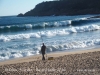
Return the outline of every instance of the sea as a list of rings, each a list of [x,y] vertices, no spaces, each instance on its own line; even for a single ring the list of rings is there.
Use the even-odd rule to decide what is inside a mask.
[[[40,54],[42,52],[40,52],[42,44],[43,42],[46,46],[46,53],[52,53],[66,51],[68,52],[73,51],[90,49],[100,47],[100,18],[90,18],[93,16],[99,16],[97,15],[78,15],[76,16],[53,16],[37,17],[39,16],[33,17],[25,17],[7,16],[1,16],[0,19],[0,61],[3,61],[18,58],[25,57],[29,56],[36,55]]]

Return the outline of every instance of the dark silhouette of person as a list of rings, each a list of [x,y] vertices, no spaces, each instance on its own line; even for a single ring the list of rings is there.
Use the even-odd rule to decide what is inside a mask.
[[[44,42],[42,47],[41,47],[42,59],[43,60],[45,60],[44,54],[45,56],[46,45],[45,47]]]

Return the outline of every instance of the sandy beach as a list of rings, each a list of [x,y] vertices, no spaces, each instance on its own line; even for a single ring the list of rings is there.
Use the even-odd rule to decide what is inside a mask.
[[[100,49],[93,49],[89,50],[83,50],[79,51],[67,52],[60,52],[47,54],[46,60],[44,61],[41,60],[41,55],[30,56],[28,57],[14,59],[1,62],[0,63],[0,75],[100,75]],[[53,57],[53,60],[48,60],[49,57]]]

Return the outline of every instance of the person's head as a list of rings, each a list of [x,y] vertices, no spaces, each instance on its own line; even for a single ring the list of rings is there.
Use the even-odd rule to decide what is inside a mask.
[[[44,47],[44,42],[43,45]]]

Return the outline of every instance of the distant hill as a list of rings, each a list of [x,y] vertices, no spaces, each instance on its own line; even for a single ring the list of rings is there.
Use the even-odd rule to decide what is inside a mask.
[[[78,15],[93,14],[100,14],[100,0],[57,0],[59,1],[55,0],[57,1],[48,1],[37,4],[34,9],[33,9],[29,11],[24,14],[20,14],[17,16],[49,16],[53,15],[57,16],[62,15]]]

